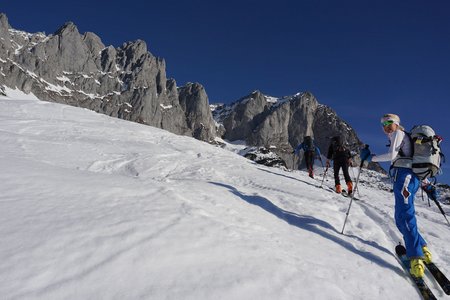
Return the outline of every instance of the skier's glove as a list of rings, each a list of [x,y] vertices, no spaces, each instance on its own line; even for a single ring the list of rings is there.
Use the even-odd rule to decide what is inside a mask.
[[[370,162],[372,159],[371,151],[367,148],[363,148],[365,149],[362,149],[360,153],[360,157],[362,161],[366,161]]]
[[[425,191],[428,197],[433,200],[437,200],[438,196],[437,191],[434,185],[430,184],[429,184],[422,188],[425,190]]]

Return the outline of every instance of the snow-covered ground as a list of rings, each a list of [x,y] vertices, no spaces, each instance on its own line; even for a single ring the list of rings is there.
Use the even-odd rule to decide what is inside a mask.
[[[381,175],[364,170],[361,177],[359,201],[353,202],[344,236],[340,234],[350,200],[329,190],[333,183],[330,175],[324,183],[325,188],[319,189],[321,178],[310,179],[304,171],[289,172],[258,165],[228,150],[154,128],[109,117],[83,109],[40,101],[6,90],[12,98],[0,97],[0,299],[284,299],[421,299],[395,257],[393,249],[401,239],[393,221],[393,198],[386,180]],[[437,208],[419,199],[416,203],[419,226],[434,255],[434,261],[450,275],[450,228]],[[438,298],[447,298],[435,283],[430,283]]]

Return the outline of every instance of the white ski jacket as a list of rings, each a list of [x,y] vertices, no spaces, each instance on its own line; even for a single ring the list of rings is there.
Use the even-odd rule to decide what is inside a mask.
[[[390,147],[387,153],[373,156],[372,161],[375,162],[383,162],[390,161],[392,166],[398,167],[402,167],[411,168],[411,159],[402,159],[395,163],[400,158],[412,158],[412,147],[410,139],[408,138],[403,130],[398,129],[388,135],[390,142]],[[405,156],[399,156],[400,149]]]

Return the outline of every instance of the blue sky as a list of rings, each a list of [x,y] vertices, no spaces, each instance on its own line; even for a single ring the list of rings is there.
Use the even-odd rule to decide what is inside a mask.
[[[366,1],[362,0],[306,0],[288,1],[244,0],[210,1],[202,0],[180,1],[80,1],[62,5],[62,1],[21,1],[5,0],[0,7],[0,11],[6,13],[12,27],[30,32],[43,31],[50,35],[67,21],[73,21],[82,33],[88,31],[96,33],[106,45],[120,46],[124,42],[139,39],[146,41],[150,52],[166,60],[168,77],[174,77],[179,85],[189,82],[198,82],[204,85],[211,102],[231,102],[257,89],[270,96],[286,96],[302,91],[311,91],[319,102],[330,106],[355,129],[362,140],[369,144],[376,154],[385,151],[386,139],[379,124],[380,117],[385,113],[399,114],[405,127],[426,123],[432,125],[438,133],[444,137],[443,148],[450,158],[449,98],[450,92],[450,4],[448,0],[421,1],[417,0]],[[444,174],[437,179],[450,184],[450,168],[448,163],[444,165]]]

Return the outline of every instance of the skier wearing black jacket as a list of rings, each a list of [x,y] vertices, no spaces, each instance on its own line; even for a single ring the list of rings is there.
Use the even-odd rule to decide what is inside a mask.
[[[329,167],[330,165],[330,160],[333,160],[333,166],[335,183],[336,193],[342,193],[342,188],[340,184],[339,173],[340,169],[342,168],[345,180],[348,190],[348,194],[352,193],[353,186],[352,181],[349,174],[349,166],[351,162],[351,156],[350,152],[343,144],[339,135],[332,138],[331,143],[328,149],[327,159],[326,166]]]

